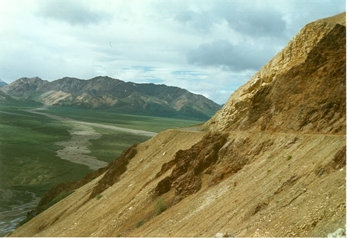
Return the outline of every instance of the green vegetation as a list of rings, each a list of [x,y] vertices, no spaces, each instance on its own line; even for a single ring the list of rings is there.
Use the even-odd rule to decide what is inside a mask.
[[[73,191],[65,192],[60,193],[58,196],[53,199],[48,203],[41,207],[40,206],[40,210],[37,212],[40,213],[46,210],[47,209],[60,201],[74,192],[74,189]],[[17,226],[17,227],[22,225],[31,220],[35,215],[34,213],[31,213],[27,214],[26,218],[21,221]]]
[[[24,219],[27,212],[35,207],[38,201],[37,197],[41,197],[47,190],[60,183],[72,180],[77,180],[81,178],[90,171],[88,167],[72,163],[68,161],[62,160],[56,156],[56,151],[61,148],[54,143],[70,139],[69,128],[61,123],[43,116],[32,114],[23,110],[29,109],[31,105],[16,105],[0,104],[0,211],[7,215],[1,218],[3,227],[0,231],[0,236],[4,234],[1,233],[17,225],[13,220],[19,221],[22,217]],[[30,220],[32,216],[28,216],[22,223]]]
[[[12,102],[0,104],[0,211],[12,211],[10,216],[1,218],[7,228],[13,225],[12,220],[25,217],[25,213],[34,208],[40,198],[47,191],[59,183],[78,180],[91,171],[87,166],[77,164],[61,159],[56,155],[56,151],[63,148],[55,143],[70,140],[71,136],[69,132],[72,128],[71,124],[60,121],[41,115],[25,111],[42,106],[33,102],[25,103]],[[136,116],[100,110],[96,111],[64,107],[53,107],[48,110],[48,113],[83,121],[106,124],[128,128],[158,132],[167,128],[187,127],[201,122],[195,121],[145,116]],[[134,144],[144,142],[149,137],[100,128],[93,129],[101,134],[100,138],[90,141],[90,155],[107,162],[111,162],[119,156],[123,150]],[[166,209],[162,201],[158,201],[155,210],[158,215]],[[57,202],[70,194],[60,194],[48,204],[45,209]],[[21,224],[29,220],[33,216],[28,216]],[[11,199],[8,199],[8,194],[11,194]],[[98,195],[98,200],[103,195]]]
[[[87,167],[62,160],[56,156],[56,151],[61,148],[54,143],[70,139],[69,128],[59,122],[55,121],[44,116],[34,114],[21,110],[22,108],[9,107],[5,105],[0,105],[0,188],[6,188],[24,186],[30,191],[35,193],[40,196],[49,188],[64,181],[80,179],[84,175],[90,171]]]
[[[156,201],[155,208],[155,215],[159,215],[160,214],[167,209],[166,208],[166,207],[162,198],[160,198]]]
[[[133,115],[118,113],[113,111],[97,109],[99,110],[93,110],[80,108],[66,107],[50,107],[47,111],[48,113],[63,117],[67,117],[78,120],[95,123],[99,123],[127,128],[157,132],[163,131],[164,129],[187,127],[201,123],[201,121],[197,121],[178,119],[137,115]],[[110,162],[114,160],[126,149],[132,145],[146,141],[149,137],[122,132],[99,128],[94,128],[97,132],[101,134],[101,138],[90,141],[90,145],[89,148],[91,152],[90,155],[95,157],[100,160]]]
[[[96,197],[97,201],[98,200],[102,198],[102,194],[97,194]]]
[[[137,228],[141,227],[144,223],[144,220],[141,220],[136,223],[136,228]]]
[[[146,141],[149,137],[127,133],[114,131],[105,129],[95,128],[96,131],[102,135],[101,138],[94,140],[90,140],[91,144],[89,148],[91,152],[90,154],[98,159],[103,161],[110,162],[116,159],[123,151],[131,146],[131,145],[140,143]]]
[[[24,218],[26,219],[24,219],[18,223],[17,227],[18,227],[26,223],[31,220],[31,219],[35,217],[35,215],[33,214],[29,214]]]
[[[287,160],[291,160],[292,158],[291,154],[290,156],[289,154],[287,157]]]
[[[175,128],[188,127],[197,124],[202,123],[202,121],[189,120],[169,118],[137,115],[133,115],[120,113],[114,111],[104,110],[99,109],[95,110],[79,108],[67,107],[50,107],[48,110],[49,113],[60,116],[67,117],[78,120],[89,122],[93,122],[106,124],[128,128],[135,129],[150,131],[155,132],[159,132],[171,128]]]

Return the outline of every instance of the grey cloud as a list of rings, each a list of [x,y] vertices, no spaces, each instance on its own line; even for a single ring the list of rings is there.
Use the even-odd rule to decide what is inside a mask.
[[[190,0],[152,0],[148,1],[86,0],[11,0],[2,5],[0,17],[2,34],[0,52],[0,77],[9,82],[24,76],[39,76],[48,80],[71,76],[81,78],[91,78],[100,73],[130,81],[138,81],[150,79],[163,79],[164,83],[186,88],[199,93],[203,93],[220,102],[227,98],[230,92],[249,79],[245,72],[254,72],[267,62],[279,49],[283,48],[291,37],[302,27],[310,21],[336,14],[345,10],[345,0],[209,0],[202,1]],[[133,65],[156,67],[156,70],[123,70]],[[192,75],[190,71],[201,72],[207,76]],[[214,86],[210,81],[214,77]],[[235,82],[235,86],[228,88]],[[224,95],[221,90],[227,91]]]
[[[184,10],[180,12],[179,12],[175,15],[174,19],[182,24],[183,24],[190,28],[196,30],[194,31],[208,32],[213,24],[218,20],[213,16],[204,12],[197,12],[189,10]]]
[[[211,7],[204,10],[195,10],[195,11],[184,9],[175,13],[174,20],[189,27],[193,30],[197,31],[209,31],[214,24],[220,24],[224,21],[226,21],[230,28],[246,36],[253,37],[281,38],[285,36],[287,25],[281,12],[268,7],[259,8],[252,5],[255,2],[245,1],[228,1],[224,0],[222,1],[216,0],[209,6]]]
[[[219,66],[231,70],[235,71],[252,70],[258,70],[261,66],[267,62],[273,54],[273,50],[269,50],[253,48],[250,46],[244,45],[234,45],[227,41],[216,41],[206,44],[201,44],[198,48],[191,51],[187,54],[187,58],[188,62],[194,64],[202,66]]]
[[[285,36],[286,22],[282,19],[282,15],[279,13],[274,11],[270,11],[266,9],[256,10],[247,10],[250,12],[246,15],[244,11],[237,11],[233,14],[226,15],[225,18],[231,28],[246,35],[254,37],[268,37],[270,38],[275,37],[277,38]]]
[[[81,25],[96,24],[107,19],[109,17],[107,14],[100,12],[91,10],[89,7],[81,2],[76,1],[60,0],[48,0],[44,1],[39,11],[39,15],[56,20],[66,22],[72,25]]]

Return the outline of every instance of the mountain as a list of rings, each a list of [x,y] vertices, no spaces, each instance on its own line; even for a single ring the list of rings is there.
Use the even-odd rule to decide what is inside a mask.
[[[78,182],[63,184],[52,190],[41,200],[40,207],[45,206],[63,194],[72,193],[67,197],[39,214],[39,207],[34,218],[13,232],[12,236],[187,236],[201,236],[316,237],[325,237],[333,233],[337,235],[345,233],[346,195],[346,136],[345,91],[346,67],[345,46],[346,38],[345,13],[333,17],[316,21],[305,26],[284,49],[251,78],[249,82],[233,93],[225,106],[200,128],[189,128],[165,131],[145,142],[128,149],[116,160],[106,167],[94,172]]]
[[[6,86],[8,84],[5,82],[0,79],[0,87]]]
[[[345,31],[345,13],[332,18],[320,20],[304,27],[296,37],[290,41],[287,47],[280,52],[245,84],[232,95],[224,106],[205,126],[214,130],[251,130],[284,131],[288,132],[299,131],[310,133],[345,133],[346,100],[345,102],[346,90],[345,86],[346,82],[345,75],[345,39],[343,35]]]
[[[8,95],[0,90],[0,102],[6,102],[4,101],[8,102],[12,101],[10,102],[14,101],[13,98],[12,98]]]
[[[22,78],[17,80],[9,85],[4,87],[3,91],[12,96],[25,100],[29,99],[39,101],[46,105],[65,106],[74,106],[90,108],[106,108],[129,113],[138,113],[152,115],[182,117],[198,119],[207,119],[215,113],[221,106],[208,99],[203,96],[191,93],[187,90],[176,87],[170,87],[165,85],[145,84],[138,84],[130,82],[126,82],[108,77],[96,77],[89,80],[84,80],[67,77],[49,82],[36,77],[34,78]]]

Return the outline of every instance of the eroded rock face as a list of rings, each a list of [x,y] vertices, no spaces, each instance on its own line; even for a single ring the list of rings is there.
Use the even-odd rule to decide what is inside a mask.
[[[156,196],[160,196],[165,193],[166,193],[172,189],[175,191],[175,195],[173,199],[173,203],[176,203],[189,195],[194,193],[200,190],[202,181],[201,180],[201,175],[211,166],[219,160],[219,151],[224,145],[227,139],[227,135],[218,133],[215,134],[207,134],[204,138],[189,149],[185,150],[179,150],[175,155],[174,159],[167,163],[163,164],[161,171],[157,175],[157,177],[161,175],[174,166],[171,175],[160,181],[156,187],[154,192]]]
[[[110,163],[107,167],[106,173],[103,176],[98,182],[98,183],[93,189],[92,193],[90,194],[90,198],[93,198],[118,181],[121,175],[127,170],[127,166],[130,160],[137,154],[136,145],[133,145],[133,146],[122,152],[122,154],[114,161]]]
[[[249,130],[266,130],[282,132],[291,132],[298,131],[310,133],[328,133],[341,134],[345,133],[346,120],[345,111],[346,104],[345,95],[346,80],[345,45],[346,39],[345,14],[341,14],[331,18],[322,20],[311,23],[304,27],[290,43],[256,74],[252,78],[249,82],[235,92],[221,110],[203,126],[207,129],[214,131]]]

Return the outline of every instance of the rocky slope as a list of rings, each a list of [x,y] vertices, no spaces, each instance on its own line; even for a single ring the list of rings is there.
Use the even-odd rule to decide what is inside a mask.
[[[121,112],[134,113],[139,113],[151,115],[181,117],[200,119],[207,119],[213,115],[221,106],[208,99],[200,95],[191,93],[186,90],[176,87],[170,87],[165,85],[145,84],[138,84],[130,82],[126,82],[108,77],[96,77],[89,80],[83,80],[75,78],[63,78],[50,82],[37,78],[22,78],[17,80],[9,85],[5,86],[2,90],[11,96],[26,100],[30,99],[41,102],[46,105],[77,106],[91,108],[105,108]]]
[[[0,92],[0,102],[14,101],[10,96],[5,93],[1,91]]]
[[[296,131],[319,133],[319,132],[344,133],[345,107],[345,66],[345,14],[341,14],[332,18],[320,20],[307,25],[289,42],[288,46],[279,53],[257,73],[253,76],[249,82],[233,94],[223,108],[210,120],[206,123],[206,127],[216,130],[247,130]]]
[[[345,196],[346,147],[345,84],[345,14],[329,18],[306,25],[290,44],[265,66],[245,85],[233,94],[227,104],[199,130],[195,128],[165,131],[149,140],[130,149],[98,176],[75,190],[72,194],[14,231],[13,236],[211,236],[221,232],[236,236],[325,236],[345,226],[346,201]]]

